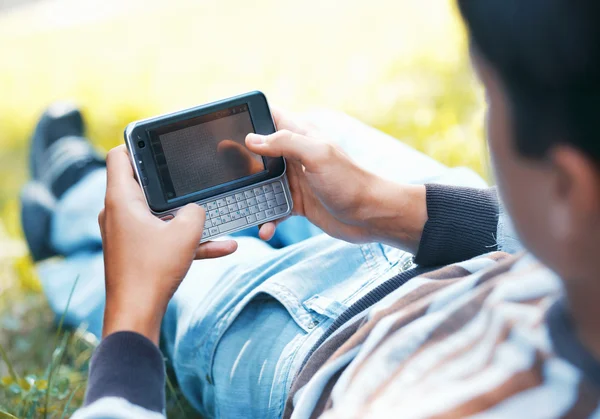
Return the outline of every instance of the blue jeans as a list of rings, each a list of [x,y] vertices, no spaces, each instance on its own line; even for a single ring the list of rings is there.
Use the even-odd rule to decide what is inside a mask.
[[[327,236],[305,219],[294,217],[279,226],[275,240],[282,248],[276,248],[258,239],[254,229],[238,235],[239,249],[235,254],[219,259],[195,262],[170,304],[164,320],[162,333],[163,349],[172,364],[183,392],[192,404],[207,417],[245,417],[276,418],[281,416],[291,381],[309,349],[341,312],[366,293],[402,270],[412,255],[391,247],[379,244],[354,245]],[[52,244],[67,257],[62,260],[47,262],[39,266],[40,277],[52,308],[59,316],[64,311],[75,280],[79,278],[66,315],[66,322],[71,325],[85,323],[93,334],[100,336],[104,298],[103,264],[100,235],[96,218],[103,204],[106,171],[98,170],[88,175],[66,193],[59,203],[54,215],[51,236]],[[485,182],[469,169],[450,169],[399,142],[344,115],[332,112],[319,112],[309,115],[309,119],[320,128],[324,136],[338,142],[343,149],[361,165],[383,176],[402,182],[437,182],[484,188]]]

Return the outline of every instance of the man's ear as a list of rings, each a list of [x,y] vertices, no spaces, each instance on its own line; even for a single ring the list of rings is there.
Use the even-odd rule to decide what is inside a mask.
[[[552,199],[554,208],[548,209],[554,221],[554,225],[559,235],[568,234],[576,230],[580,231],[597,223],[600,218],[600,171],[596,163],[580,151],[570,146],[561,145],[555,147],[550,151],[549,155],[553,170]]]

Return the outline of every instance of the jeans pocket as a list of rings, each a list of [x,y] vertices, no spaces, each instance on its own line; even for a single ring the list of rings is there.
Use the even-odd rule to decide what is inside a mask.
[[[212,378],[213,370],[213,366],[215,355],[224,336],[235,323],[239,316],[250,303],[260,302],[263,299],[272,299],[278,302],[285,310],[289,316],[291,321],[299,328],[298,333],[307,335],[317,327],[327,317],[318,310],[314,310],[314,304],[306,304],[298,299],[292,292],[281,285],[276,283],[264,283],[248,295],[218,322],[210,333],[211,337],[206,341],[207,349],[209,349],[209,363],[210,375]],[[264,313],[268,316],[269,313]]]

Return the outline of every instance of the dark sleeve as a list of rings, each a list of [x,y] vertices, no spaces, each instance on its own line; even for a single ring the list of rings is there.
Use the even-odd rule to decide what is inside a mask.
[[[85,401],[85,406],[105,397],[121,397],[131,403],[146,409],[162,413],[165,407],[165,374],[164,361],[161,353],[155,344],[142,335],[132,332],[118,332],[106,337],[97,348],[91,360],[88,385]]]
[[[415,257],[415,263],[424,266],[444,265],[466,260],[498,249],[497,240],[499,209],[497,193],[495,188],[481,189],[459,187],[433,184],[426,184],[426,200],[428,216],[428,220],[425,226],[418,251]]]

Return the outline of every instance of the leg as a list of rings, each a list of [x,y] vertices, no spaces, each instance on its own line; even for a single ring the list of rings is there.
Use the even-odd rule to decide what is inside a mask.
[[[487,187],[482,178],[471,170],[466,168],[451,169],[428,156],[408,146],[400,141],[369,126],[343,113],[330,110],[316,110],[304,114],[303,118],[312,125],[326,137],[336,142],[352,158],[361,166],[381,176],[403,183],[422,183],[433,182],[475,187]]]
[[[66,311],[65,324],[76,327],[82,324],[88,324],[88,330],[98,337],[101,333],[104,304],[104,279],[103,257],[101,249],[101,238],[96,217],[103,206],[104,191],[106,183],[105,169],[97,169],[87,175],[60,198],[51,219],[50,242],[54,249],[65,255],[64,259],[47,261],[39,265],[39,273],[42,284],[50,305],[55,313],[60,316]],[[70,304],[69,298],[73,289]]]
[[[273,418],[280,417],[291,380],[308,350],[335,318],[357,299],[399,271],[412,255],[377,244],[354,245],[336,240],[324,234],[281,249],[271,249],[253,238],[243,238],[240,243],[240,253],[220,259],[195,263],[170,305],[163,327],[164,345],[185,396],[206,417],[250,417]]]

